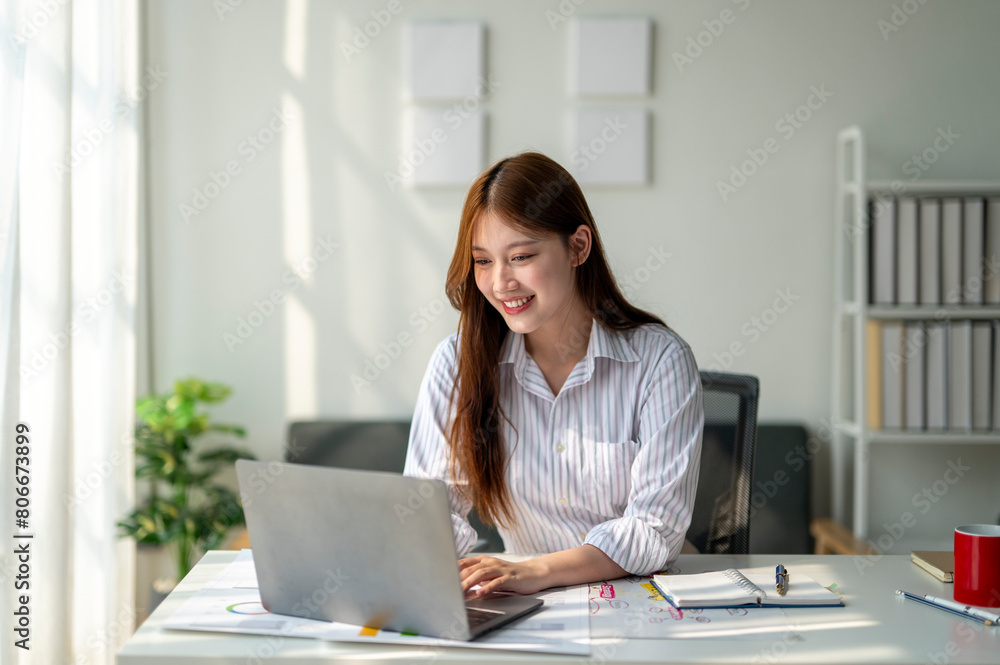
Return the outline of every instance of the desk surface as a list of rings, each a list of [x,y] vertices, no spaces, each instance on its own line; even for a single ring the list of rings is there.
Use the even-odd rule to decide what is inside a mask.
[[[804,639],[719,640],[593,639],[591,659],[596,662],[659,663],[828,663],[850,665],[866,663],[923,664],[1000,663],[1000,627],[989,627],[918,603],[897,598],[894,589],[951,598],[952,585],[941,583],[912,564],[908,556],[861,557],[830,555],[755,555],[735,557],[716,555],[682,555],[674,566],[685,573],[736,567],[769,566],[779,562],[826,585],[836,583],[847,607],[785,609],[787,616]],[[161,622],[234,559],[237,552],[209,552],[139,629],[118,655],[118,665],[247,665],[332,662],[398,663],[429,662],[490,664],[581,661],[577,657],[457,648],[434,649],[311,640],[163,630]]]

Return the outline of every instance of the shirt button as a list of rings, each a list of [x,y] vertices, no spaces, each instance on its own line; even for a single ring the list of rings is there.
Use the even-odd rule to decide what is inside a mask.
[[[567,503],[567,499],[563,497],[561,497],[558,499],[558,503],[562,505],[568,504]]]
[[[565,446],[562,444],[557,444],[556,447],[556,451],[558,452],[562,452],[565,450]]]

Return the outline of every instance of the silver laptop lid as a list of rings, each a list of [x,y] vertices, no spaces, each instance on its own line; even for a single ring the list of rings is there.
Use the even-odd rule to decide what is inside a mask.
[[[470,639],[445,486],[441,481],[403,477],[396,474],[329,468],[286,463],[237,460],[236,467],[249,535],[251,540],[262,604],[271,612],[462,640]]]

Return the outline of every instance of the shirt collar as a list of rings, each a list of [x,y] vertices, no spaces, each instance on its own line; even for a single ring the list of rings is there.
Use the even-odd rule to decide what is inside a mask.
[[[592,321],[592,326],[586,355],[583,360],[586,375],[580,378],[587,381],[593,373],[594,361],[595,357],[606,357],[619,362],[638,362],[640,357],[623,334],[606,329],[595,317]],[[509,331],[502,344],[499,356],[499,364],[514,364],[515,374],[520,382],[523,377],[528,358],[524,343],[524,334]]]

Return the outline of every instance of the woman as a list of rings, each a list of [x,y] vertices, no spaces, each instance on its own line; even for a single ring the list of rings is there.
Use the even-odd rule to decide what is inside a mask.
[[[467,196],[445,290],[460,315],[458,330],[436,348],[421,386],[412,424],[405,475],[446,481],[459,556],[470,551],[477,537],[465,518],[473,504],[486,522],[496,524],[508,552],[545,553],[520,564],[478,555],[459,561],[464,591],[480,584],[477,594],[506,590],[522,593],[661,570],[678,555],[690,520],[698,473],[703,417],[701,386],[695,360],[688,345],[655,316],[631,306],[621,294],[609,269],[592,215],[577,182],[556,162],[538,153],[525,153],[499,161],[476,179]]]

